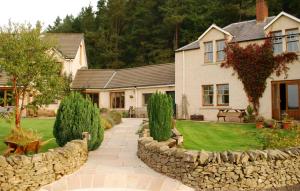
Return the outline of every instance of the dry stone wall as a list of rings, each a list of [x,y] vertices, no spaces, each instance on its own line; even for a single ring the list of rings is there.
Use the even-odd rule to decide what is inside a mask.
[[[36,154],[32,156],[18,155],[7,157],[0,156],[0,191],[31,191],[38,190],[38,188],[59,179],[63,176],[72,173],[78,169],[86,162],[88,155],[87,144],[87,140],[75,140],[68,143],[63,147],[54,149],[45,153]]]
[[[300,180],[300,148],[292,148],[280,150],[253,150],[245,152],[217,152],[195,151],[187,150],[170,146],[174,144],[175,140],[171,139],[165,142],[158,142],[149,137],[144,135],[145,137],[140,138],[138,142],[138,150],[137,154],[140,159],[153,169],[170,177],[180,180],[185,184],[200,190],[224,190],[228,191],[245,190],[262,190],[286,187],[299,184]]]

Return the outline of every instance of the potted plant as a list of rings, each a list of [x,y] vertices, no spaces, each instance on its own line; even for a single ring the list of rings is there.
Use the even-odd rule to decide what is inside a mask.
[[[260,129],[264,127],[264,118],[262,116],[258,116],[257,118],[256,116],[256,128]]]
[[[286,115],[282,121],[282,125],[283,129],[290,129],[292,125],[293,121],[292,119],[291,119],[287,116]]]
[[[273,128],[272,129],[276,128],[276,124],[277,124],[275,120],[267,120],[264,122],[264,126],[269,128]]]

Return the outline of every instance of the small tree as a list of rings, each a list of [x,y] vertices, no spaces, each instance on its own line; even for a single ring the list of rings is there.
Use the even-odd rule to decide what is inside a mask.
[[[59,146],[63,146],[69,141],[82,138],[82,132],[89,132],[91,136],[90,141],[89,139],[88,146],[89,150],[93,150],[97,149],[100,145],[103,139],[104,130],[101,126],[100,121],[100,116],[99,109],[93,104],[89,98],[84,98],[80,93],[74,92],[68,96],[64,98],[59,107],[54,126],[53,133]]]
[[[159,141],[163,141],[167,140],[171,137],[172,119],[173,111],[172,98],[166,94],[158,93],[154,93],[150,98],[148,102],[147,108],[149,120],[150,135],[156,140]]]
[[[34,95],[34,102],[30,103],[31,105],[36,106],[48,105],[57,99],[60,99],[64,93],[67,84],[65,79],[61,76],[62,64],[59,64],[55,57],[51,52],[53,45],[44,39],[41,39],[41,27],[37,24],[37,28],[33,28],[31,25],[21,24],[14,24],[10,23],[7,27],[0,28],[0,68],[6,72],[11,79],[10,84],[12,85],[13,89],[15,108],[15,124],[16,128],[20,128],[21,115],[24,108],[26,94]]]
[[[274,55],[273,51],[272,42],[272,38],[267,38],[262,45],[255,44],[251,44],[243,48],[238,43],[228,44],[226,51],[227,56],[227,60],[221,64],[221,67],[228,68],[233,68],[234,72],[236,72],[243,85],[248,98],[249,102],[253,104],[254,110],[258,116],[259,105],[260,106],[259,100],[263,95],[266,88],[266,80],[274,73],[278,76],[285,74],[286,77],[289,69],[288,64],[292,63],[299,57],[294,53],[283,53],[279,55]]]

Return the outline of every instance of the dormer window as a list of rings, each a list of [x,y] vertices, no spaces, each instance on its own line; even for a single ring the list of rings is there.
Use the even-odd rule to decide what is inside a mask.
[[[206,42],[204,43],[205,49],[205,63],[212,63],[213,61],[213,43],[211,40],[210,42]]]
[[[273,46],[273,50],[274,54],[279,54],[283,52],[282,32],[280,31],[275,31],[277,32],[272,32],[272,38]]]
[[[292,30],[288,30],[286,31],[287,39],[287,52],[299,52],[299,30],[297,29],[290,29]]]
[[[225,42],[224,40],[220,40],[216,42],[217,46],[217,61],[224,61],[225,59],[225,50],[224,52],[225,48]]]

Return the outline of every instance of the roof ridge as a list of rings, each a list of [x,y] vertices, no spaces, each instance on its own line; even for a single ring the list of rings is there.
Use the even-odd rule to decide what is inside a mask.
[[[153,67],[165,65],[173,65],[176,63],[164,63],[162,64],[152,64],[141,66],[134,67],[128,68],[124,68],[116,69],[116,71],[128,70],[137,69],[144,68]]]
[[[249,20],[237,22],[232,23],[222,28],[225,29],[233,25],[245,23],[256,21],[256,19],[251,19],[253,20]],[[275,16],[270,16],[266,18],[272,18],[273,17],[274,19]]]
[[[114,77],[117,73],[116,71],[115,71],[107,82],[104,87],[104,89],[108,86]]]

